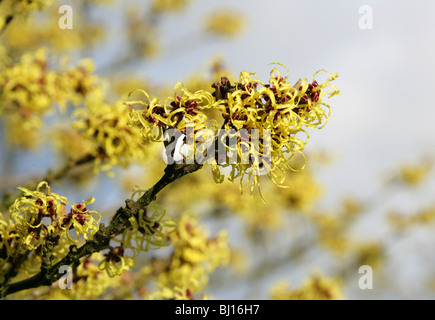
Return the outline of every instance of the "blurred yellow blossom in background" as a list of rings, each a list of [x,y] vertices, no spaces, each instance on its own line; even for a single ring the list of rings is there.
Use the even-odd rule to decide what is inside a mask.
[[[343,300],[343,295],[340,282],[335,279],[317,275],[313,275],[306,279],[301,287],[297,288],[291,287],[285,282],[278,283],[270,289],[270,297],[274,300]]]

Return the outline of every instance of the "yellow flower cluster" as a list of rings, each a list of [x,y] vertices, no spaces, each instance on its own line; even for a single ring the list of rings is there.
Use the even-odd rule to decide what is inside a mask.
[[[143,106],[145,110],[133,109],[130,114],[131,119],[130,124],[131,127],[140,127],[143,136],[146,141],[161,140],[164,132],[169,129],[176,129],[186,134],[186,128],[191,125],[195,132],[209,127],[209,120],[202,110],[213,107],[213,96],[208,92],[200,90],[194,93],[190,92],[181,83],[177,83],[174,89],[174,97],[169,98],[162,104],[159,98],[151,99],[146,91],[140,90],[135,90],[144,94],[146,101],[130,101],[126,103],[131,106]]]
[[[98,268],[101,270],[105,270],[107,275],[110,277],[119,276],[125,271],[129,270],[133,267],[134,263],[133,257],[125,255],[125,250],[122,243],[120,247],[110,248],[109,252],[104,255],[104,259],[99,262]]]
[[[136,217],[130,229],[126,231],[128,236],[115,237],[115,241],[121,243],[121,247],[113,248],[100,259],[100,269],[104,269],[109,264],[104,261],[111,260],[113,270],[122,263],[121,259],[127,255],[127,251],[132,252],[135,259],[143,258],[142,267],[132,272],[124,272],[121,278],[116,278],[121,282],[121,286],[111,292],[112,297],[134,298],[131,292],[135,292],[145,299],[191,300],[196,299],[208,299],[201,291],[207,286],[209,276],[216,268],[228,265],[231,253],[228,247],[226,233],[220,232],[216,237],[208,237],[208,231],[191,215],[183,214],[179,223],[179,227],[175,230],[173,221],[161,231],[160,226],[165,225],[164,219],[160,219],[162,212],[158,206],[148,206],[144,217],[146,221],[140,228]],[[142,246],[142,250],[156,249],[162,245],[170,245],[165,254],[145,255],[141,257],[137,255],[139,247],[136,243],[143,243],[143,233],[151,234],[163,232],[166,240],[159,244],[148,246]],[[132,227],[138,223],[137,229]],[[112,275],[118,275],[115,271]],[[135,237],[136,233],[140,237]]]
[[[208,285],[208,275],[213,272],[218,267],[228,265],[230,257],[230,251],[227,242],[227,236],[226,232],[221,232],[211,239],[205,230],[198,225],[198,221],[193,217],[183,214],[179,222],[179,225],[176,231],[170,235],[170,240],[174,250],[171,256],[170,263],[166,270],[158,275],[157,280],[157,285],[161,288],[171,288],[176,291],[187,292],[194,294],[200,292]]]
[[[76,67],[71,67],[63,71],[50,70],[49,65],[47,51],[42,48],[32,53],[24,54],[17,63],[9,65],[0,72],[0,115],[5,118],[8,141],[19,145],[32,146],[32,137],[37,137],[36,131],[43,125],[43,116],[55,110],[54,106],[58,104],[60,111],[65,111],[67,102],[79,103],[88,95],[101,89],[98,79],[92,75],[93,66],[90,60],[81,60]]]
[[[294,86],[287,82],[288,74],[283,78],[277,68],[273,68],[268,85],[257,79],[255,73],[242,71],[238,80],[233,86],[226,77],[213,84],[214,94],[201,90],[191,93],[179,82],[174,89],[174,97],[168,99],[162,104],[158,98],[151,99],[145,91],[141,91],[145,96],[145,101],[131,101],[126,104],[142,108],[132,110],[130,125],[140,127],[145,140],[159,140],[168,129],[176,129],[186,134],[186,127],[191,126],[195,134],[206,129],[216,134],[219,123],[206,115],[205,110],[214,109],[219,111],[223,121],[222,127],[228,135],[219,136],[219,143],[225,147],[228,154],[232,153],[238,156],[236,163],[230,163],[224,159],[209,159],[212,163],[212,171],[216,182],[222,182],[226,174],[230,180],[240,179],[241,186],[251,184],[251,192],[259,183],[259,177],[266,169],[269,176],[275,184],[282,184],[285,178],[285,170],[294,170],[289,164],[289,160],[297,153],[301,154],[309,138],[306,128],[322,128],[329,118],[329,105],[323,102],[323,96],[331,97],[340,93],[330,82],[336,78],[338,74],[329,74],[330,78],[320,84],[315,79],[317,74],[323,70],[316,72],[311,83],[307,79],[298,81]],[[194,144],[197,152],[205,152],[200,147],[207,144],[197,140]],[[227,137],[238,139],[234,145],[228,145],[226,141]],[[230,168],[230,173],[224,174],[220,169]],[[305,142],[300,138],[300,134],[306,135]],[[247,159],[246,151],[250,152]],[[329,86],[332,90],[326,91]]]
[[[45,50],[39,50],[34,55],[30,54],[25,54],[17,64],[9,66],[0,71],[0,115],[5,117],[6,131],[7,140],[13,144],[21,145],[29,147],[33,145],[36,130],[38,130],[42,123],[41,116],[51,110],[52,102],[55,101],[62,103],[64,98],[58,95],[58,78],[56,74],[47,70],[48,62]]]
[[[60,289],[59,282],[54,283],[49,287],[41,287],[35,294],[34,298],[41,300],[87,300],[104,298],[105,294],[110,294],[111,290],[120,287],[121,277],[112,277],[108,274],[102,271],[100,267],[101,262],[105,260],[105,256],[100,253],[94,253],[89,257],[83,258],[81,263],[77,266],[72,266],[72,286],[71,290]],[[11,297],[17,299],[21,298],[21,293],[17,293]]]
[[[94,74],[95,66],[92,60],[88,58],[80,60],[75,67],[64,66],[65,70],[60,72],[61,76],[59,80],[67,101],[69,101],[74,105],[84,102],[94,103],[94,99],[101,99],[104,93],[104,83],[98,76]],[[67,60],[65,59],[65,64],[67,64]]]
[[[142,252],[157,249],[161,247],[170,245],[169,235],[174,232],[177,227],[175,222],[165,217],[166,211],[161,207],[152,203],[147,207],[140,210],[137,216],[132,217],[129,219],[131,227],[127,231],[123,233],[121,238],[114,240],[121,243],[124,247],[132,250],[135,256]]]
[[[13,258],[33,250],[41,254],[41,246],[45,246],[48,240],[54,241],[58,244],[62,243],[64,248],[67,248],[69,244],[76,244],[82,239],[88,239],[92,237],[99,228],[98,224],[101,217],[99,213],[95,211],[89,211],[86,206],[94,202],[94,198],[91,198],[81,203],[72,203],[69,213],[67,210],[68,199],[53,192],[45,181],[39,183],[35,191],[20,187],[18,188],[23,192],[23,196],[15,200],[14,204],[9,207],[9,216],[7,220],[0,216],[0,261],[6,262]],[[57,259],[62,250],[58,251],[54,250],[53,255]]]
[[[55,101],[63,105],[65,104],[65,98],[59,94],[59,78],[57,73],[49,70],[48,69],[47,50],[40,49],[33,54],[28,53],[22,56],[19,62],[2,71],[0,75],[0,79],[2,104],[2,112],[12,112],[16,110],[24,117],[28,117],[34,113],[40,114],[45,112],[51,107],[51,103]]]
[[[43,295],[39,297],[39,299],[50,300],[56,300],[67,299],[74,300],[95,299],[99,298],[112,288],[118,287],[120,283],[119,278],[113,277],[106,273],[101,271],[99,264],[106,259],[101,253],[94,253],[91,257],[84,259],[84,261],[75,268],[73,268],[72,282],[72,290],[62,290],[55,284]]]
[[[95,165],[96,172],[99,168],[105,171],[109,171],[109,175],[113,175],[109,170],[116,165],[120,165],[126,167],[135,162],[143,162],[147,157],[147,146],[142,143],[141,130],[137,127],[128,126],[130,107],[120,102],[110,105],[104,102],[100,99],[87,100],[87,107],[78,109],[73,112],[73,126],[85,141],[89,141],[92,145],[90,153],[96,158]]]
[[[216,35],[223,36],[233,36],[241,32],[244,24],[244,18],[240,13],[232,11],[227,9],[214,12],[210,15],[206,17],[205,27],[206,31]]]
[[[287,82],[288,74],[283,78],[277,68],[273,68],[270,74],[269,84],[266,84],[257,79],[255,74],[242,71],[238,82],[232,87],[225,78],[221,83],[216,83],[217,94],[227,98],[219,101],[219,107],[225,120],[224,126],[227,131],[234,130],[238,132],[243,129],[251,131],[258,130],[257,141],[251,136],[247,139],[238,139],[237,148],[229,149],[229,151],[237,152],[238,159],[243,159],[243,149],[256,150],[256,157],[247,164],[240,163],[228,164],[231,168],[230,179],[240,178],[241,186],[246,176],[248,185],[252,180],[251,191],[258,183],[259,175],[265,168],[269,171],[268,175],[276,185],[282,184],[285,178],[285,169],[294,170],[289,164],[289,160],[297,153],[301,153],[309,139],[309,135],[305,128],[322,128],[329,118],[329,105],[323,102],[323,96],[327,95],[330,97],[339,93],[329,82],[335,79],[338,75],[328,73],[331,77],[320,85],[315,79],[316,75],[323,70],[317,71],[311,84],[307,79],[298,81],[294,86]],[[270,130],[270,141],[266,141],[265,130]],[[300,134],[306,135],[305,142],[300,138]],[[217,179],[222,180],[220,174],[216,172]],[[332,91],[325,91],[326,87],[332,87]],[[268,154],[270,151],[270,158],[267,162]],[[258,142],[257,146],[253,142]],[[266,142],[270,142],[269,147]]]
[[[39,271],[33,267],[39,265],[43,246],[47,245],[47,241],[54,241],[55,246],[52,251],[54,261],[59,261],[67,253],[69,245],[76,244],[81,240],[90,239],[99,229],[99,223],[101,216],[98,212],[88,210],[87,206],[94,202],[94,198],[78,203],[72,203],[69,213],[67,210],[68,199],[53,192],[47,183],[44,181],[39,183],[35,191],[20,187],[18,188],[25,194],[16,200],[9,210],[9,216],[6,221],[0,213],[0,260],[3,266],[0,270],[0,275],[9,272],[8,262],[17,257],[26,254],[31,251],[38,252],[28,259],[34,265],[26,269],[26,274]],[[83,294],[91,296],[106,288],[108,284],[97,284],[104,276],[98,275],[102,271],[111,278],[120,275],[134,266],[134,258],[142,252],[170,245],[171,235],[176,230],[176,224],[172,221],[165,218],[165,211],[156,205],[152,204],[139,212],[137,216],[130,218],[130,227],[123,233],[112,240],[121,244],[117,247],[110,247],[108,252],[96,258],[97,264],[86,263],[77,270],[76,280],[86,276],[96,281],[84,282],[80,285]],[[208,246],[218,251],[220,242],[216,240]],[[214,257],[208,264],[213,265],[219,264],[218,257]],[[139,194],[143,191],[138,189]]]
[[[170,245],[169,236],[176,230],[176,223],[169,219],[165,218],[165,210],[153,203],[147,207],[139,210],[138,214],[129,219],[130,225],[128,229],[120,235],[112,240],[121,244],[119,247],[111,248],[109,252],[105,254],[105,259],[101,261],[99,266],[101,270],[105,270],[110,277],[121,275],[125,271],[131,269],[134,264],[134,258],[138,256],[141,252],[158,249],[162,247]],[[137,189],[133,195],[137,194],[141,194],[144,190]],[[131,251],[131,255],[126,255],[127,251]]]
[[[316,275],[314,275],[307,278],[304,283],[300,288],[292,288],[287,283],[283,282],[277,284],[271,289],[270,294],[271,299],[276,300],[340,300],[344,299],[340,283],[337,279]]]
[[[110,288],[119,285],[119,279],[112,277],[107,272],[101,272],[100,263],[106,259],[101,253],[94,253],[91,258],[87,258],[84,262],[79,265],[75,273],[73,290],[60,290],[69,296],[73,299],[97,298],[106,292]]]

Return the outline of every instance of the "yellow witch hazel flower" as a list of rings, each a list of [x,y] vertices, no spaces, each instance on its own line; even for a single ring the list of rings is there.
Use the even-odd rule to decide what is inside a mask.
[[[166,218],[166,211],[160,206],[152,202],[149,206],[140,209],[138,213],[129,219],[130,224],[129,228],[118,237],[113,239],[115,242],[119,242],[122,248],[132,250],[133,256],[137,256],[141,252],[145,252],[167,246],[170,244],[169,239],[169,235],[175,231],[178,225],[173,220]],[[135,186],[132,197],[132,201],[137,196],[141,196],[145,191]]]
[[[101,90],[101,84],[98,78],[93,74],[93,63],[89,60],[81,60],[76,67],[69,67],[65,70],[53,70],[49,69],[48,51],[44,49],[39,49],[34,52],[24,54],[18,62],[8,64],[4,69],[0,70],[0,116],[5,117],[6,130],[8,141],[17,145],[30,147],[34,146],[35,138],[40,136],[37,132],[43,123],[43,116],[55,111],[57,106],[60,111],[64,112],[68,102],[79,103],[89,96],[99,94]]]
[[[76,236],[75,240],[68,232],[65,232],[66,237],[72,242],[78,242],[81,234],[86,240],[92,237],[99,229],[98,225],[102,215],[95,211],[90,211],[85,207],[89,204],[91,204],[96,200],[92,197],[82,203],[73,203],[70,212],[64,217],[60,218],[60,228],[65,231],[69,230],[74,229]],[[98,218],[96,220],[93,215],[94,215]]]
[[[284,181],[286,170],[296,170],[290,166],[290,159],[296,154],[301,154],[309,138],[306,128],[322,128],[328,120],[330,106],[322,101],[324,96],[331,97],[340,93],[330,82],[339,76],[335,74],[331,74],[322,69],[316,72],[311,83],[306,79],[297,81],[293,86],[288,80],[288,68],[286,76],[282,77],[278,69],[273,67],[268,84],[257,79],[255,73],[241,72],[238,82],[232,85],[228,79],[224,77],[213,85],[216,91],[214,94],[225,121],[223,126],[228,135],[220,137],[220,143],[225,146],[227,150],[237,156],[237,161],[230,163],[220,160],[213,166],[213,173],[217,182],[221,182],[223,178],[218,168],[230,167],[231,171],[229,175],[230,181],[240,177],[241,188],[245,178],[247,184],[251,183],[251,193],[259,181],[259,176],[267,174],[275,184],[281,185]],[[320,84],[316,80],[316,75],[321,72],[325,72],[330,75],[329,79]],[[229,144],[225,139],[237,139],[234,144]],[[301,134],[306,136],[305,141],[300,138]],[[326,87],[331,87],[333,91],[326,91]]]
[[[69,214],[65,205],[69,204],[68,199],[52,191],[47,182],[43,181],[37,185],[36,190],[18,187],[23,193],[9,208],[9,216],[6,221],[0,213],[0,276],[6,274],[16,267],[16,261],[25,258],[23,264],[18,271],[18,277],[31,276],[40,271],[41,258],[45,247],[49,248],[54,263],[65,257],[71,244],[76,244],[83,239],[90,239],[99,229],[100,214],[95,211],[90,211],[85,207],[94,201],[93,197],[82,203],[72,203]]]
[[[174,97],[168,97],[163,105],[158,98],[150,99],[149,94],[142,90],[135,90],[145,95],[146,101],[130,101],[126,103],[131,106],[141,106],[145,110],[137,109],[132,109],[130,116],[131,117],[130,126],[140,126],[144,140],[152,140],[156,141],[161,140],[164,132],[169,129],[176,129],[185,134],[188,126],[192,126],[192,129],[196,132],[209,127],[209,120],[202,110],[212,108],[214,100],[212,95],[206,91],[200,90],[193,93],[186,89],[182,83],[177,83],[174,88]]]
[[[66,204],[69,203],[67,198],[54,193],[46,182],[42,180],[34,191],[21,187],[17,188],[25,194],[23,196],[15,200],[14,204],[9,208],[10,216],[10,225],[14,226],[14,233],[12,241],[8,245],[7,249],[10,254],[19,254],[26,250],[34,250],[45,244],[47,237],[54,238],[58,236],[68,241],[68,243],[77,243],[80,239],[81,234],[85,239],[89,239],[98,229],[98,225],[101,215],[95,211],[88,211],[86,205],[94,202],[93,197],[82,203],[73,203],[70,211],[67,215]],[[70,230],[76,232],[76,238],[72,237]],[[97,215],[97,219],[93,218]]]
[[[138,215],[130,218],[129,221],[131,225],[130,229],[123,233],[120,240],[116,239],[114,240],[122,243],[127,248],[131,248],[136,256],[139,252],[151,250],[170,245],[168,235],[173,232],[174,232],[177,226],[175,222],[169,219],[165,218],[166,210],[155,204],[151,204],[147,207],[139,210]]]
[[[24,250],[34,250],[45,243],[47,236],[55,236],[59,231],[59,218],[65,215],[66,210],[67,198],[61,196],[51,191],[47,183],[43,181],[37,187],[35,192],[21,187],[17,188],[25,194],[23,196],[15,200],[14,204],[9,208],[10,220],[14,226],[15,236],[10,248],[14,247],[20,250],[13,253],[20,254]],[[44,223],[43,220],[46,217],[50,219],[50,223]],[[44,187],[45,192],[41,192]]]
[[[87,259],[77,267],[76,276],[79,279],[74,282],[74,290],[62,290],[62,292],[75,298],[81,299],[86,298],[96,298],[105,293],[107,289],[119,285],[119,280],[101,271],[100,264],[105,258],[101,253],[94,253],[91,257]]]
[[[122,245],[119,247],[111,248],[109,252],[104,255],[105,257],[98,266],[100,270],[105,270],[109,277],[119,276],[125,271],[129,270],[134,264],[133,257],[126,256],[124,253],[124,249]]]
[[[96,157],[95,165],[95,169],[110,170],[113,166],[118,165],[125,167],[135,162],[143,162],[147,157],[147,149],[142,143],[141,132],[138,127],[133,127],[128,125],[130,108],[125,104],[118,102],[111,105],[97,99],[87,103],[90,107],[77,109],[73,114],[74,119],[73,126],[85,140],[90,141],[92,145],[92,153]]]
[[[79,265],[73,268],[72,290],[66,290],[62,289],[56,284],[50,287],[45,295],[39,296],[39,299],[46,300],[60,300],[69,299],[74,300],[95,299],[99,299],[112,288],[120,287],[120,277],[111,277],[105,272],[103,272],[99,266],[101,262],[105,259],[104,255],[99,252],[93,254],[89,257],[84,258]]]
[[[88,100],[103,96],[104,83],[103,80],[94,74],[95,68],[94,62],[90,58],[81,59],[76,66],[68,66],[68,60],[65,56],[60,63],[65,70],[60,74],[59,81],[59,85],[65,97],[75,105]]]
[[[30,117],[33,113],[40,114],[46,112],[51,106],[53,100],[60,102],[61,98],[57,93],[57,75],[48,69],[47,49],[39,49],[34,54],[28,53],[23,55],[18,63],[11,65],[0,73],[0,86],[2,94],[1,96],[2,106],[0,111],[13,112],[15,108],[24,117]]]
[[[147,207],[139,210],[138,214],[129,219],[130,225],[128,229],[112,241],[120,243],[120,247],[114,247],[110,248],[109,252],[105,254],[105,258],[100,262],[99,267],[102,270],[106,270],[107,274],[111,277],[119,275],[128,270],[134,265],[134,259],[139,253],[161,248],[170,244],[169,239],[169,235],[176,230],[176,223],[169,219],[165,218],[165,210],[156,204],[152,203]],[[143,190],[137,189],[133,194],[132,199],[135,195],[143,193]],[[132,251],[132,255],[128,256],[125,252],[128,250]]]
[[[19,246],[15,240],[19,237],[19,236],[15,230],[15,224],[11,221],[5,220],[2,214],[0,212],[0,265],[4,266],[0,268],[0,274],[3,274],[5,267],[5,263],[8,259],[10,257],[18,253],[17,250],[20,250]]]

